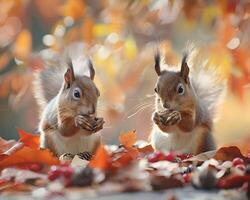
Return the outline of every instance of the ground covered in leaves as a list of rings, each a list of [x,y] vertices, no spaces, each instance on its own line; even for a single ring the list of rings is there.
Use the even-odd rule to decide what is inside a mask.
[[[127,133],[122,133],[119,138],[120,145],[100,145],[96,153],[90,161],[85,160],[76,155],[72,161],[60,161],[47,150],[39,150],[39,136],[28,133],[19,129],[20,138],[18,142],[11,140],[7,141],[1,138],[0,141],[0,167],[1,171],[0,182],[0,191],[1,197],[8,199],[14,199],[24,197],[25,199],[34,198],[54,198],[79,199],[83,196],[87,198],[109,199],[110,198],[118,199],[135,198],[151,199],[155,198],[172,199],[207,199],[250,199],[250,155],[243,155],[236,146],[223,147],[215,151],[206,152],[195,156],[188,154],[180,154],[176,152],[154,152],[152,147],[146,141],[137,141],[136,132],[132,131]]]

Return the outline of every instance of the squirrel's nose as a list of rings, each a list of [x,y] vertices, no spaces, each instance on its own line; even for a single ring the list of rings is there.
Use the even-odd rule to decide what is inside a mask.
[[[91,109],[88,113],[89,115],[94,114],[95,114],[96,110],[95,106],[93,105]]]
[[[163,106],[164,108],[169,109],[170,109],[170,104],[166,102],[163,104]]]

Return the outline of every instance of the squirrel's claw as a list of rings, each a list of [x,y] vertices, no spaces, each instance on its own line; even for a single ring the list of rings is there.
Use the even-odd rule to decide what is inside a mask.
[[[91,118],[85,116],[79,115],[77,117],[76,115],[75,121],[76,127],[78,127],[82,129],[84,129],[88,131],[92,131],[93,127],[93,125],[91,124],[93,124],[91,120],[90,120]]]
[[[80,128],[90,132],[90,133],[94,133],[97,132],[103,128],[103,124],[105,123],[103,119],[104,118],[95,118],[95,119],[91,117],[83,115],[78,115],[77,117],[76,115],[75,122],[76,126]]]
[[[157,112],[155,112],[152,119],[153,119],[154,123],[158,125],[160,122],[161,121],[160,116]]]
[[[181,116],[180,112],[176,111],[172,111],[174,112],[170,113],[168,117],[165,122],[166,125],[173,125],[178,124],[181,120]]]
[[[176,111],[174,111],[170,113],[169,111],[165,112],[164,111],[159,113],[155,112],[153,116],[153,120],[155,123],[156,124],[162,129],[161,127],[166,126],[171,126],[177,124],[181,121],[181,116],[180,112]]]
[[[104,118],[98,118],[94,127],[93,130],[94,133],[99,131],[99,130],[103,129],[103,124],[106,122],[102,119]]]

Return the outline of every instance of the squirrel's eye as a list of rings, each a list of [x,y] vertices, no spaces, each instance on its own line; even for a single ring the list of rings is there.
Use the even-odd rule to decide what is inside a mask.
[[[184,87],[182,83],[179,83],[177,87],[177,92],[179,95],[183,95],[185,91]]]
[[[75,88],[73,92],[73,97],[75,100],[79,100],[81,97],[81,90],[79,88]]]

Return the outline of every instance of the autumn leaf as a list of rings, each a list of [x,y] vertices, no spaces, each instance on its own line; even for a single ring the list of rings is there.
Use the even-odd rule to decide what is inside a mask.
[[[0,169],[11,166],[14,166],[22,164],[33,163],[37,163],[51,165],[55,165],[59,164],[59,160],[55,157],[52,154],[49,150],[32,149],[32,148],[25,146],[23,146],[23,147],[9,155],[2,158],[0,164]]]
[[[9,149],[14,146],[17,142],[14,140],[8,140],[8,141],[3,139],[3,138],[0,137],[0,154],[1,154]]]
[[[216,153],[216,150],[214,150],[210,151],[204,152],[190,158],[184,159],[183,162],[203,162],[210,159],[214,157]]]
[[[24,145],[33,149],[38,149],[40,144],[39,139],[39,135],[31,134],[33,133],[28,133],[21,129],[18,129],[18,131],[20,138],[19,142],[22,142]]]
[[[245,160],[247,160],[247,158],[243,155],[242,154],[239,148],[235,146],[230,146],[228,147],[222,147],[217,150],[215,150],[204,152],[190,158],[183,160],[185,162],[203,162],[212,158],[217,159],[215,160],[225,161],[230,160],[231,162],[234,158],[238,157],[241,158]]]
[[[223,161],[227,161],[227,160],[231,161],[235,158],[237,157],[241,158],[245,160],[246,160],[248,159],[244,156],[242,154],[239,148],[235,146],[231,146],[227,147],[223,147],[217,150],[214,156],[213,157],[214,159]]]
[[[91,168],[97,168],[105,171],[105,170],[109,169],[111,160],[111,158],[109,154],[106,150],[103,144],[101,144],[98,148],[95,154],[89,164]]]
[[[33,171],[20,169],[18,168],[7,168],[3,170],[2,170],[0,178],[0,180],[15,180],[15,183],[24,183],[28,180],[40,179],[44,179],[44,180],[48,177],[45,174],[39,173]]]
[[[21,165],[19,164],[36,163],[46,164],[48,165],[59,164],[59,160],[55,157],[53,155],[49,150],[40,150],[39,147],[39,137],[40,136],[25,132],[24,130],[18,129],[19,134],[20,138],[19,142],[11,141],[9,142],[2,139],[0,139],[0,168],[2,168],[10,166]]]
[[[124,145],[125,148],[128,148],[133,146],[136,141],[137,136],[135,131],[131,131],[127,133],[124,133],[120,134],[119,139],[120,144]]]
[[[24,146],[24,144],[19,142],[17,142],[17,143],[8,149],[4,152],[3,151],[0,155],[0,161],[11,155],[15,152],[23,148]]]
[[[122,153],[118,158],[112,161],[112,168],[113,170],[117,170],[123,167],[126,167],[133,159],[133,157],[128,153]]]
[[[154,152],[154,150],[152,146],[152,145],[149,144],[149,145],[139,148],[138,149],[139,152],[142,153],[146,154]]]
[[[249,182],[250,180],[250,175],[230,175],[226,177],[219,180],[217,184],[217,187],[221,189],[228,189],[240,187],[246,182]]]

